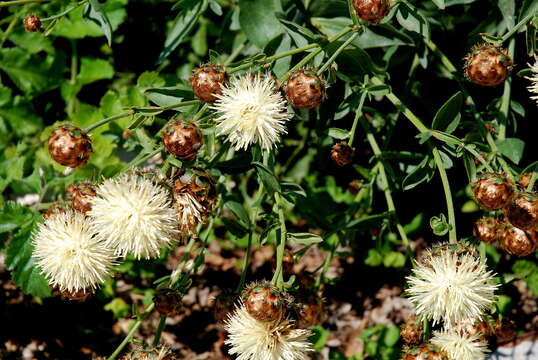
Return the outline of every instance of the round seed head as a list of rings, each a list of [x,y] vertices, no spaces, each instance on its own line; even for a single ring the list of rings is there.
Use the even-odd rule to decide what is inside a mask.
[[[75,168],[87,163],[93,151],[91,141],[87,134],[80,129],[69,125],[65,125],[59,127],[53,131],[52,135],[48,138],[48,149],[51,156],[56,162],[64,166]]]
[[[23,23],[25,29],[29,32],[36,32],[41,30],[41,28],[42,24],[40,19],[37,15],[33,14],[29,14],[24,18]]]
[[[503,174],[485,173],[472,184],[474,199],[479,205],[489,211],[501,209],[509,204],[514,194],[514,186]]]
[[[476,45],[472,48],[470,54],[466,55],[465,71],[465,75],[467,79],[481,86],[492,87],[501,84],[507,77],[512,67],[512,61],[506,50],[488,43],[484,43]]]
[[[313,69],[299,69],[292,74],[287,81],[285,89],[287,98],[289,102],[293,107],[301,109],[312,109],[318,107],[325,97],[325,83],[317,74]]]
[[[228,80],[227,74],[222,66],[213,64],[205,64],[195,70],[193,75],[190,80],[194,94],[201,100],[205,102],[212,103],[219,99],[216,97],[222,93],[222,87]]]
[[[192,123],[186,122],[179,119],[172,119],[167,125],[162,135],[163,142],[167,151],[176,156],[181,160],[184,161],[192,160],[197,155],[198,151],[203,145],[203,138],[200,130],[198,126]]]
[[[354,154],[354,150],[345,142],[341,142],[333,145],[331,152],[331,159],[338,165],[342,167],[348,165],[352,162]]]
[[[390,9],[390,0],[353,0],[352,3],[354,9],[361,20],[366,21],[373,24],[376,24],[385,17]]]

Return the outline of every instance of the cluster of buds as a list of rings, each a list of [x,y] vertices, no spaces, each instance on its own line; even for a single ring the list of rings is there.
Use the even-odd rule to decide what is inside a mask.
[[[489,211],[502,210],[503,214],[495,217],[484,217],[476,221],[473,231],[475,237],[484,242],[490,244],[498,243],[506,252],[519,256],[527,256],[533,253],[538,245],[538,237],[536,233],[538,229],[538,195],[533,191],[529,192],[525,189],[530,183],[531,176],[527,173],[521,176],[518,186],[501,174],[485,173],[472,184],[474,199],[480,206]]]

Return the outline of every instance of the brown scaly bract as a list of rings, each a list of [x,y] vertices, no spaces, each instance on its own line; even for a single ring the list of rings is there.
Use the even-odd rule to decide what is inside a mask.
[[[87,134],[82,130],[70,125],[65,125],[59,127],[53,131],[52,135],[48,138],[48,149],[52,158],[59,164],[73,168],[86,164],[90,157],[93,151],[91,141]]]
[[[253,283],[245,290],[242,297],[248,313],[256,320],[264,322],[269,322],[277,320],[283,316],[285,309],[284,300],[281,293],[281,290],[268,282],[262,282],[260,283]]]
[[[473,230],[473,235],[481,241],[486,243],[491,244],[498,240],[500,227],[498,220],[492,217],[484,217],[477,220],[474,225]]]
[[[318,76],[315,70],[311,69],[301,69],[294,72],[287,81],[285,89],[287,98],[289,102],[293,107],[301,109],[312,109],[318,107],[324,99],[325,95],[325,84],[322,78]]]
[[[180,292],[176,290],[166,289],[161,289],[156,292],[153,298],[153,302],[158,313],[162,316],[172,316],[178,314],[182,308],[182,296]]]
[[[502,174],[498,174],[486,172],[472,184],[473,194],[475,201],[482,207],[490,211],[497,210],[503,208],[509,204],[514,194],[514,190],[515,186]]]
[[[493,45],[488,43],[476,44],[465,58],[465,68],[464,72],[467,79],[479,85],[484,86],[491,87],[499,85],[505,80],[512,68],[512,60],[505,49]]]
[[[364,21],[375,24],[384,18],[390,9],[390,0],[353,0],[352,4],[358,16]]]
[[[538,197],[536,194],[525,192],[520,192],[505,209],[505,215],[510,223],[520,229],[528,231],[533,231],[538,230]]]
[[[24,28],[29,32],[36,32],[40,30],[41,30],[41,26],[42,24],[40,19],[37,15],[33,14],[29,14],[24,18],[23,23]]]
[[[222,85],[229,79],[224,69],[222,66],[213,64],[205,64],[197,68],[190,80],[191,85],[194,93],[199,99],[205,102],[212,103],[218,99],[215,95],[222,93]]]
[[[522,230],[516,227],[511,226],[510,224],[506,224],[500,232],[500,236],[499,241],[502,248],[509,253],[512,254],[523,257],[531,254],[535,251],[537,242],[537,237],[535,233],[526,233]]]
[[[341,142],[334,145],[331,150],[331,159],[338,165],[342,167],[350,164],[352,160],[354,155],[354,151],[346,142]]]
[[[79,182],[81,183],[71,184],[67,186],[67,191],[71,197],[72,203],[72,207],[76,210],[83,213],[90,211],[92,207],[91,203],[93,198],[96,194],[96,192],[94,184],[90,182]]]
[[[192,160],[197,154],[203,143],[203,138],[199,127],[195,124],[184,121],[180,119],[173,119],[168,123],[163,132],[162,137],[166,150],[170,153],[176,156],[181,160],[185,161]]]

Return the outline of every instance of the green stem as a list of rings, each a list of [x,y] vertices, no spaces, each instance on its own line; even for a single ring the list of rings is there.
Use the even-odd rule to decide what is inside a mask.
[[[162,107],[156,106],[136,107],[131,107],[131,110],[135,111],[135,112],[147,110],[152,110],[159,111],[170,110],[179,107],[183,107],[198,104],[202,101],[199,100],[191,100],[183,102],[182,102]]]
[[[13,18],[9,24],[7,29],[2,33],[2,38],[0,42],[0,49],[11,33],[15,28],[18,23],[20,18],[22,14],[30,8],[30,6],[22,8],[20,10],[15,13]]]
[[[331,66],[331,65],[343,50],[353,41],[361,34],[357,31],[352,34],[333,54],[327,61],[318,71],[318,75],[320,75]]]
[[[503,140],[506,136],[506,128],[508,121],[509,110],[511,93],[511,75],[504,81],[504,89],[501,102],[500,113],[500,122],[498,135],[498,139]],[[508,51],[509,56],[514,60],[515,39],[511,39],[509,44]]]
[[[33,3],[37,3],[50,1],[52,0],[16,0],[12,1],[0,1],[0,8],[4,7],[20,5],[28,4]]]
[[[362,109],[367,95],[367,91],[363,91],[360,98],[358,108],[357,108],[355,117],[353,122],[352,127],[349,133],[349,137],[348,144],[351,148],[353,143],[358,123],[362,115]]]
[[[451,192],[450,186],[444,165],[440,156],[438,149],[434,146],[432,146],[432,151],[436,165],[440,174],[445,196],[447,206],[448,216],[448,221],[450,226],[449,235],[449,239],[450,243],[456,243],[457,241],[456,225],[455,218],[455,214]]]
[[[155,335],[154,340],[152,344],[154,347],[159,345],[162,333],[166,325],[166,316],[161,316],[160,319]]]
[[[137,157],[130,162],[125,168],[122,172],[126,171],[138,166],[159,153],[164,149],[162,145],[161,145],[153,151],[149,153],[138,158]]]
[[[377,159],[379,168],[379,174],[381,179],[383,190],[387,204],[388,210],[394,214],[394,218],[398,232],[402,240],[404,246],[409,249],[410,244],[405,231],[398,218],[395,205],[390,188],[387,174],[382,159],[381,161],[382,152],[374,136],[370,130],[369,124],[363,117],[361,112],[358,111],[356,114],[356,118],[359,118],[361,125],[364,129],[366,131],[367,139]]]
[[[81,1],[81,2],[74,6],[70,8],[69,8],[63,12],[49,17],[39,19],[42,21],[40,22],[44,22],[60,18],[66,15],[72,11],[76,9],[87,2],[88,1]]]
[[[152,311],[154,307],[154,303],[151,303],[146,310],[140,317],[140,318],[136,320],[128,334],[116,349],[107,359],[108,360],[114,360],[120,353],[123,349],[131,340],[138,329],[141,325],[143,321]]]
[[[253,230],[249,232],[247,246],[246,250],[245,255],[240,281],[237,288],[237,293],[240,293],[244,287],[245,282],[246,280],[246,276],[248,271],[248,267],[250,259],[251,248],[252,244]]]
[[[193,236],[191,236],[185,248],[185,251],[181,260],[176,269],[173,273],[170,279],[169,285],[170,289],[174,284],[176,284],[179,279],[188,260],[193,247],[197,239]],[[212,227],[212,220],[210,224]]]
[[[112,121],[126,117],[134,114],[135,112],[131,110],[125,113],[123,113],[106,118],[96,122],[83,129],[86,133],[88,133],[95,129]]]
[[[437,168],[441,177],[446,200],[449,224],[450,225],[449,238],[450,242],[457,242],[455,218],[455,213],[453,204],[451,191],[446,173],[446,171],[438,150],[434,145],[431,145],[432,151]],[[414,113],[413,113],[391,92],[385,96],[404,114],[404,116],[422,133],[429,133],[431,132]],[[383,85],[384,83],[376,77],[371,78],[371,80],[375,85]]]
[[[334,257],[334,254],[336,250],[336,244],[335,246],[331,246],[330,252],[329,253],[324,261],[322,268],[321,275],[317,278],[316,283],[316,288],[319,288],[320,286],[324,281],[331,262]]]
[[[282,271],[284,253],[287,237],[287,233],[284,214],[283,210],[283,206],[279,192],[274,193],[276,205],[278,209],[278,213],[280,225],[280,241],[277,250],[276,269],[272,281],[277,287],[282,288],[283,282],[283,269]]]
[[[525,25],[530,21],[532,17],[536,16],[536,14],[532,12],[531,12],[518,23],[507,33],[502,37],[501,41],[504,42],[517,32],[520,28],[521,27]]]
[[[245,47],[246,43],[246,41],[244,41],[234,50],[233,50],[229,57],[224,61],[223,65],[226,66],[230,64],[241,52]]]

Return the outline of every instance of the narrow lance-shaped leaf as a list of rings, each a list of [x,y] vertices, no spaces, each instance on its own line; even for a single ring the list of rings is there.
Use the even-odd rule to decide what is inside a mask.
[[[107,39],[108,45],[111,46],[112,36],[112,27],[108,18],[101,5],[98,0],[89,0],[87,5],[86,5],[84,13],[84,17],[98,24],[101,28],[104,34]]]

